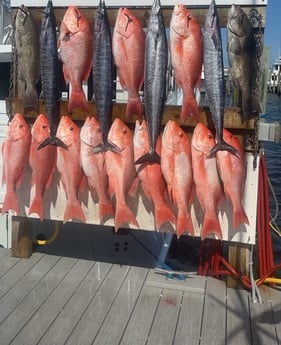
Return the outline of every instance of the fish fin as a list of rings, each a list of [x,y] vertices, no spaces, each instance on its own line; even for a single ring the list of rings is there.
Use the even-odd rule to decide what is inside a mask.
[[[87,112],[89,112],[89,105],[88,105],[84,91],[82,89],[78,89],[76,90],[72,89],[69,100],[68,106],[68,110],[69,114],[74,108],[79,108]]]
[[[20,211],[18,202],[17,197],[15,193],[10,193],[8,194],[6,193],[3,203],[2,210],[2,215],[10,210],[13,210],[18,216],[20,213]]]
[[[45,140],[38,145],[37,150],[39,150],[48,145],[52,145],[61,147],[67,150],[68,150],[68,148],[66,144],[64,144],[62,140],[57,137],[53,136],[46,138]]]
[[[85,177],[84,174],[80,182],[78,189],[80,192],[84,192],[86,187],[87,181],[86,175]]]
[[[179,216],[178,214],[176,228],[177,236],[178,240],[184,233],[187,233],[194,237],[194,228],[192,220],[190,214]]]
[[[197,102],[196,101],[195,97],[191,98],[185,100],[184,98],[182,105],[181,116],[182,123],[183,122],[188,118],[186,117],[191,116],[197,121],[195,122],[199,122],[200,116],[200,114]]]
[[[29,111],[31,109],[35,109],[35,111],[38,107],[38,97],[36,89],[34,88],[25,94],[23,98],[23,108],[25,113]]]
[[[161,226],[166,223],[171,223],[176,224],[176,218],[174,214],[168,205],[164,204],[163,204],[159,207],[155,206],[155,222],[156,228],[159,232],[161,227]]]
[[[156,163],[160,164],[160,158],[159,154],[155,151],[152,151],[142,156],[135,161],[135,164],[139,164],[148,162],[149,163]]]
[[[212,157],[219,151],[228,151],[230,152],[239,158],[239,152],[232,146],[228,144],[224,141],[220,142],[222,143],[217,143],[210,151],[207,157],[207,158],[211,158]]]
[[[201,232],[201,239],[204,240],[205,240],[207,236],[212,235],[216,235],[221,241],[222,239],[222,233],[221,228],[218,217],[209,217],[205,215]]]
[[[99,208],[98,206],[99,212],[99,218],[102,225],[106,222],[107,219],[115,217],[114,216],[114,210],[112,205],[109,201],[108,203],[99,203]]]
[[[137,227],[139,227],[139,224],[128,205],[126,203],[125,205],[119,206],[117,204],[116,208],[115,217],[115,231],[116,233],[121,226],[121,225],[130,224],[132,224],[136,226]]]
[[[41,221],[43,221],[43,202],[42,198],[38,197],[35,196],[30,206],[29,210],[28,215],[30,215],[34,213],[38,215]]]
[[[233,228],[236,229],[242,223],[249,225],[249,220],[246,214],[244,209],[243,208],[241,204],[240,207],[233,208]]]
[[[107,142],[106,143],[102,143],[98,145],[93,148],[93,153],[98,153],[102,152],[111,151],[116,153],[120,153],[120,149],[115,145],[111,143]]]
[[[129,98],[128,101],[126,108],[126,118],[128,119],[130,115],[136,114],[141,117],[143,114],[143,106],[139,97],[137,98]]]
[[[84,223],[86,222],[85,216],[80,204],[79,203],[78,201],[74,202],[67,202],[64,214],[63,224],[70,220],[79,220]]]

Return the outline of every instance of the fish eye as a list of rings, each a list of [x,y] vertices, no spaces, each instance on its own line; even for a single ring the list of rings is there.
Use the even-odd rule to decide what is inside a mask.
[[[122,132],[124,133],[122,134],[126,134],[127,130],[126,132],[126,128],[123,128]]]
[[[73,125],[72,127],[71,125],[69,128],[70,131],[73,131],[74,129]]]
[[[45,124],[41,127],[44,129],[48,128],[47,127],[47,125]]]
[[[23,124],[20,124],[19,127],[20,129],[24,127]]]
[[[212,134],[208,133],[208,139],[212,139],[213,138]]]

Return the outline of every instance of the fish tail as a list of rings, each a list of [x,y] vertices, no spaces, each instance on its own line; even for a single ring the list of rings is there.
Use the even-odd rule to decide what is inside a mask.
[[[209,217],[205,215],[201,232],[201,238],[202,240],[206,239],[207,236],[212,235],[216,235],[221,241],[222,239],[222,233],[221,228],[218,217]]]
[[[136,97],[138,98],[130,98],[128,99],[128,103],[126,107],[126,118],[128,119],[130,115],[136,114],[140,116],[140,118],[143,114],[143,106],[141,102],[140,97]]]
[[[155,210],[155,222],[156,228],[159,232],[161,227],[161,226],[166,223],[171,222],[175,224],[176,224],[176,218],[174,214],[168,205],[164,204],[158,207],[156,205]]]
[[[241,204],[240,207],[237,207],[233,209],[233,228],[236,229],[237,229],[238,226],[243,223],[249,225],[249,220],[246,214],[244,209],[243,208]]]
[[[13,210],[18,215],[20,214],[20,210],[17,198],[15,193],[10,193],[8,194],[6,193],[3,203],[2,210],[2,215],[10,210]]]
[[[192,236],[194,237],[194,228],[192,220],[190,214],[186,214],[188,215],[178,216],[177,219],[177,223],[176,228],[177,236],[178,240],[184,233],[188,233]]]
[[[239,152],[232,146],[228,144],[223,140],[221,142],[216,144],[210,151],[207,157],[207,158],[211,158],[212,157],[219,151],[228,151],[230,152],[239,158]]]
[[[30,206],[29,210],[28,215],[31,215],[33,213],[37,214],[42,222],[43,220],[43,201],[41,197],[37,197],[35,196]]]
[[[121,225],[128,224],[132,224],[136,226],[137,227],[139,227],[139,224],[128,205],[124,205],[122,206],[116,207],[115,218],[115,231],[116,233],[121,226]]]
[[[67,150],[68,148],[66,144],[64,144],[62,140],[57,137],[53,136],[50,136],[38,145],[37,150],[39,150],[48,145],[52,145],[61,147]]]
[[[142,156],[135,161],[135,164],[150,163],[156,163],[160,164],[160,157],[156,151],[152,151]]]
[[[65,209],[63,222],[65,223],[70,220],[79,220],[84,223],[86,222],[85,216],[80,204],[78,203],[80,202],[77,201],[73,202],[67,202],[66,208]]]
[[[37,92],[35,88],[32,88],[31,90],[24,95],[23,100],[23,106],[24,112],[29,109],[31,108],[33,109],[37,109],[38,107],[38,96]]]
[[[69,100],[68,107],[68,112],[71,113],[73,109],[77,107],[82,109],[86,111],[87,112],[89,112],[89,105],[88,105],[84,91],[81,89],[72,89]]]
[[[99,203],[99,217],[102,225],[103,224],[104,224],[107,219],[113,217],[114,217],[114,210],[112,205],[109,201],[108,203]]]
[[[181,117],[182,123],[186,120],[188,116],[192,116],[196,122],[199,122],[200,118],[200,114],[197,102],[196,101],[195,97],[194,97],[184,100],[183,100],[181,113]]]

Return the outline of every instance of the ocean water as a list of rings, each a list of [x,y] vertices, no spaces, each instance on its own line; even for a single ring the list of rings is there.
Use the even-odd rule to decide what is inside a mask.
[[[281,229],[281,142],[276,143],[268,142],[262,142],[260,147],[264,148],[267,168],[268,176],[277,199],[278,203],[278,215],[276,221],[277,226]],[[266,110],[265,117],[266,122],[281,122],[281,97],[276,94],[272,93],[268,93],[267,98]],[[276,203],[274,199],[273,195],[270,191],[270,208],[271,216],[274,217],[276,213]],[[273,240],[275,247],[281,248],[281,237],[278,237],[273,231]]]

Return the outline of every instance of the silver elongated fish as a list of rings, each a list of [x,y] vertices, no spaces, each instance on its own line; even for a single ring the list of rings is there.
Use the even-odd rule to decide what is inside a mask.
[[[204,60],[205,82],[207,95],[210,109],[216,132],[216,146],[210,151],[209,156],[214,155],[217,151],[224,150],[237,154],[235,149],[223,140],[223,126],[224,120],[225,98],[224,70],[223,59],[222,41],[219,20],[215,0],[212,0],[205,21],[205,29],[203,34],[204,50]]]
[[[56,133],[58,125],[60,119],[59,106],[58,102],[60,97],[59,86],[59,67],[57,47],[56,25],[53,6],[51,0],[49,0],[43,13],[40,38],[40,65],[42,89],[46,111],[50,124],[50,136],[43,141],[37,148],[40,149],[47,145],[51,145],[60,146],[66,149],[68,148],[60,139],[56,137]]]
[[[33,17],[26,6],[21,5],[17,11],[15,22],[15,44],[19,67],[20,79],[24,81],[25,85],[25,90],[23,96],[23,106],[25,112],[28,108],[37,109],[38,101],[38,96],[36,88],[36,84],[39,80],[40,76],[39,47],[39,34]]]
[[[112,121],[112,109],[113,87],[113,66],[112,43],[110,27],[105,4],[103,0],[100,0],[99,5],[96,11],[94,29],[94,43],[93,66],[93,90],[94,92],[93,97],[97,110],[97,115],[100,123],[102,134],[102,143],[95,148],[95,152],[104,151],[109,149],[114,150],[114,146],[108,143],[108,139],[107,138]]]
[[[147,162],[156,163],[160,164],[160,157],[156,151],[156,143],[159,135],[166,94],[166,75],[168,52],[168,47],[164,21],[159,0],[155,0],[151,9],[147,30],[145,44],[145,56],[144,95],[145,117],[147,121],[149,136],[149,141],[150,145],[149,152],[138,159],[135,163],[136,164]]]

